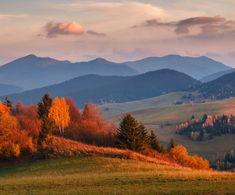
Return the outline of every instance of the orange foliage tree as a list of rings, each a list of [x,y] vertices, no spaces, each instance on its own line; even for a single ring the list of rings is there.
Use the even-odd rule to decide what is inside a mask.
[[[37,139],[40,131],[41,125],[41,121],[38,116],[37,110],[37,106],[35,105],[26,106],[19,102],[17,102],[15,107],[12,110],[13,115],[17,118],[20,128],[21,131],[24,131],[35,140]]]
[[[209,164],[208,160],[201,158],[203,157],[196,156],[192,156],[188,155],[187,149],[181,145],[179,145],[172,148],[171,148],[170,152],[170,156],[178,163],[184,166],[187,166],[192,168],[201,169],[209,169]]]
[[[80,122],[79,129],[80,134],[79,137],[80,141],[91,144],[101,145],[105,146],[114,144],[114,132],[115,126],[111,123],[104,119],[99,108],[94,104],[86,104],[84,108]]]
[[[57,96],[53,101],[52,104],[52,106],[49,111],[48,117],[52,120],[53,120],[55,124],[58,128],[60,133],[62,134],[64,133],[64,129],[69,125],[70,120],[69,111],[69,107],[64,98],[59,99]]]
[[[0,101],[0,156],[4,158],[18,157],[20,154],[20,147],[16,140],[17,128],[17,122],[16,118],[11,116],[9,112],[9,108],[1,103]]]
[[[66,103],[67,103],[69,107],[70,123],[68,127],[67,126],[65,136],[72,139],[77,140],[77,137],[78,139],[80,133],[79,133],[81,117],[81,113],[80,113],[78,108],[76,106],[73,101],[70,97],[66,97]]]

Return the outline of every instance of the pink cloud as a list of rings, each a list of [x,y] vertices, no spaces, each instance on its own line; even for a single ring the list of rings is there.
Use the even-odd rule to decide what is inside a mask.
[[[56,37],[58,35],[80,35],[84,33],[85,32],[84,28],[81,24],[74,22],[67,22],[69,23],[63,22],[56,22],[50,21],[52,22],[48,22],[45,26],[45,28],[47,35],[47,37]]]

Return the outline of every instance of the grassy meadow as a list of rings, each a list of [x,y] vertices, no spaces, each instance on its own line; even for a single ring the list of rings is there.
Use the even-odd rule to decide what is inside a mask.
[[[202,117],[204,113],[211,114],[215,114],[219,115],[226,114],[235,114],[235,98],[228,99],[215,101],[210,101],[202,103],[191,103],[176,105],[175,102],[180,101],[181,97],[188,93],[182,92],[176,92],[157,97],[152,98],[138,101],[122,103],[107,104],[102,106],[104,112],[106,116],[110,116],[115,121],[119,121],[122,113],[128,112],[132,112],[134,116],[143,122],[150,129],[154,130],[157,134],[162,143],[168,143],[171,138],[174,138],[178,144],[182,144],[187,147],[188,151],[192,153],[204,156],[210,160],[214,160],[214,159],[235,148],[235,135],[225,135],[217,137],[211,140],[200,142],[192,141],[186,137],[175,134],[177,125],[189,119],[193,115],[196,117]]]
[[[235,174],[222,172],[193,170],[188,168],[182,168],[177,166],[165,165],[158,163],[154,163],[136,160],[131,160],[114,158],[100,157],[82,157],[78,158],[71,158],[30,162],[13,165],[2,165],[0,169],[0,194],[231,194],[235,193]]]

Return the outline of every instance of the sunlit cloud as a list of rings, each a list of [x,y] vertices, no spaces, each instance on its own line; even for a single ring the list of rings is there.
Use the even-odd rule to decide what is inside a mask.
[[[45,29],[48,37],[53,38],[51,37],[55,37],[59,35],[80,35],[84,33],[84,28],[81,24],[74,22],[67,22],[69,23],[63,22],[56,22],[50,21],[52,22],[48,22],[45,26]]]

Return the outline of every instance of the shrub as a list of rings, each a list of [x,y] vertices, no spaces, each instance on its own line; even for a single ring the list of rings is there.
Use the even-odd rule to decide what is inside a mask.
[[[180,145],[173,147],[170,151],[170,156],[178,163],[184,166],[187,166],[192,168],[201,169],[209,169],[209,162],[201,157],[197,156],[192,156],[188,155],[187,150],[186,148],[181,145]]]

